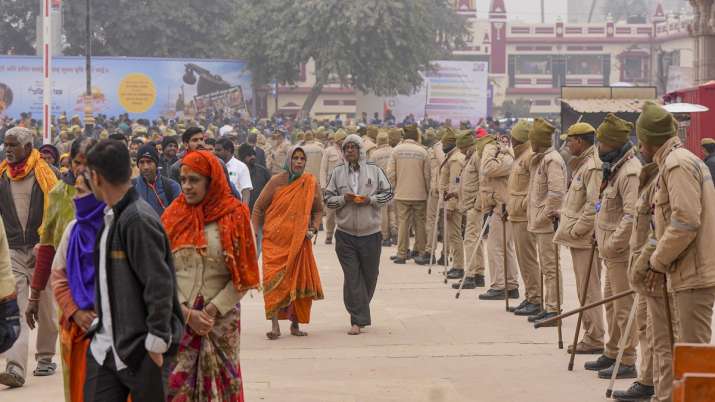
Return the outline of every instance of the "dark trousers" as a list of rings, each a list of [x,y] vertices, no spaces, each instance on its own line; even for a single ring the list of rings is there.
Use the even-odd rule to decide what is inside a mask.
[[[113,353],[109,351],[103,364],[99,365],[93,356],[90,349],[88,349],[87,357],[86,378],[84,388],[84,402],[125,402],[130,394],[133,402],[162,402],[166,400],[165,389],[166,379],[165,374],[169,372],[156,365],[147,353],[137,371],[127,368],[117,371]]]
[[[379,264],[382,245],[382,234],[379,232],[372,235],[360,237],[350,235],[342,232],[338,229],[335,234],[336,244],[336,252],[344,274],[343,298],[347,310],[351,317],[351,325],[366,326],[371,325],[371,320],[369,304],[374,294],[379,273]]]

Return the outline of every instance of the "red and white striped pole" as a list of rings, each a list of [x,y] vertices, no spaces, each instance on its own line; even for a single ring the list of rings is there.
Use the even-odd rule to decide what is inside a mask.
[[[52,143],[51,120],[51,115],[52,107],[51,103],[52,97],[52,44],[51,7],[52,0],[43,0],[43,15],[42,19],[43,31],[43,79],[44,83],[43,88],[43,143],[48,144]]]

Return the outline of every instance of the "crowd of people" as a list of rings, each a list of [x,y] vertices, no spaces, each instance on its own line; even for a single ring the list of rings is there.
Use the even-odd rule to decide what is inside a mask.
[[[560,135],[564,148],[554,147],[559,134],[553,124],[540,118],[516,121],[506,127],[491,119],[475,126],[409,118],[397,125],[393,116],[328,121],[275,119],[256,121],[221,114],[193,119],[130,120],[128,116],[87,118],[59,116],[52,129],[56,142],[42,145],[37,123],[27,114],[19,121],[2,123],[3,159],[0,170],[0,350],[7,361],[0,384],[20,388],[26,381],[30,329],[38,328],[35,376],[53,375],[56,344],[59,336],[66,401],[243,401],[239,354],[241,298],[250,290],[262,289],[270,341],[282,337],[280,320],[290,320],[290,336],[305,337],[313,301],[325,298],[313,247],[321,230],[326,244],[333,244],[344,275],[343,298],[349,318],[349,335],[359,335],[371,324],[370,303],[377,287],[382,247],[398,246],[393,263],[444,266],[443,278],[459,291],[486,287],[479,300],[520,299],[519,282],[524,283],[523,300],[509,311],[543,327],[559,327],[564,293],[559,250],[568,249],[576,278],[576,292],[582,306],[618,295],[604,306],[588,309],[583,316],[584,334],[568,351],[599,356],[584,366],[604,379],[614,374],[620,343],[626,345],[615,377],[637,379],[630,388],[615,394],[617,400],[670,400],[672,377],[671,331],[679,342],[710,343],[715,287],[715,252],[707,246],[715,226],[715,190],[710,169],[679,142],[674,117],[657,104],[647,103],[636,123],[609,114],[598,127],[578,122]],[[712,154],[715,143],[704,141],[703,148]],[[635,307],[637,325],[627,325]],[[630,141],[635,130],[638,147]]]

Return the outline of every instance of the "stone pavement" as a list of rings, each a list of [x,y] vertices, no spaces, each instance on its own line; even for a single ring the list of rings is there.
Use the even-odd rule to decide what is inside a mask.
[[[394,265],[388,257],[396,252],[394,248],[383,248],[380,279],[372,306],[373,326],[360,336],[348,336],[349,320],[342,303],[342,273],[332,246],[322,245],[322,232],[316,253],[326,298],[313,304],[312,323],[304,328],[311,334],[306,338],[289,337],[287,323],[283,323],[283,338],[269,342],[264,335],[271,325],[264,319],[262,297],[258,292],[244,298],[243,307],[241,361],[247,401],[338,402],[366,402],[408,401],[459,402],[463,401],[496,402],[526,401],[533,402],[604,402],[607,380],[599,380],[594,373],[583,370],[583,362],[592,356],[577,356],[574,372],[567,372],[568,355],[557,347],[556,328],[535,329],[525,319],[504,312],[504,301],[477,301],[475,290],[466,290],[457,301],[454,290],[446,288],[439,276],[439,268],[428,276],[426,268],[414,264]],[[0,402],[49,402],[62,400],[61,374],[50,377],[29,377],[27,386],[16,390],[0,390]],[[567,253],[562,249],[566,310],[578,305],[574,279]],[[576,316],[565,322],[563,333],[565,346],[572,340]],[[618,381],[616,389],[627,388],[631,380]]]

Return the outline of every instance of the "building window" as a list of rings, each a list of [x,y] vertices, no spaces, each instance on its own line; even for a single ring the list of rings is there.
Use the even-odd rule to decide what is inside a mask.
[[[571,55],[567,57],[567,75],[602,75],[603,71],[602,56],[598,55]]]
[[[334,100],[326,99],[324,100],[323,101],[323,105],[326,106],[338,106],[340,105],[340,101],[338,100]]]
[[[551,74],[552,69],[551,62],[551,56],[547,55],[523,55],[525,56],[518,55],[516,58],[516,74],[543,75]]]
[[[623,76],[626,81],[632,81],[645,79],[645,58],[638,56],[626,56],[623,60]]]
[[[355,106],[356,104],[356,100],[343,100],[342,103],[345,106]]]

